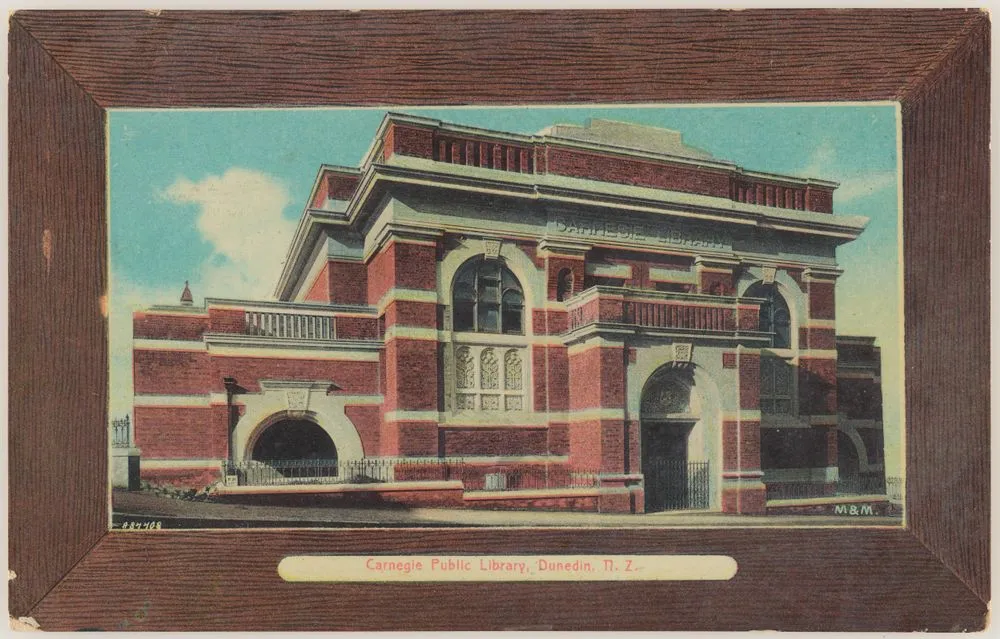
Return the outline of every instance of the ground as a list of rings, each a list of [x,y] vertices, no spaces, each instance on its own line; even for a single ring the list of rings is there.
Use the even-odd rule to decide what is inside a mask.
[[[899,526],[903,520],[895,517],[861,516],[782,515],[758,516],[697,512],[664,512],[641,515],[570,512],[498,511],[433,508],[397,508],[249,505],[178,499],[146,493],[115,490],[113,496],[113,524],[114,529],[155,526],[156,521],[163,528],[302,527],[649,527],[750,527],[850,525],[861,526]]]

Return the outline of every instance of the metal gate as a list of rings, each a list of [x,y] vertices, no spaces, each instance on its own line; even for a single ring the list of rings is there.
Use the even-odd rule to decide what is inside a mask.
[[[710,498],[710,473],[708,461],[690,462],[679,460],[650,460],[645,463],[643,468],[646,512],[669,510],[692,510],[709,508]]]

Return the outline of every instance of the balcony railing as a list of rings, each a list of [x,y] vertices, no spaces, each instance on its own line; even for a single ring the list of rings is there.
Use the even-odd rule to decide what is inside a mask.
[[[641,327],[715,332],[756,332],[760,330],[760,304],[766,301],[758,298],[719,296],[683,293],[672,293],[601,286],[596,286],[584,291],[570,300],[568,330],[572,331],[589,324],[598,323],[622,324]]]
[[[276,312],[246,311],[244,332],[246,335],[309,340],[329,340],[336,339],[336,322],[334,317],[317,315]]]

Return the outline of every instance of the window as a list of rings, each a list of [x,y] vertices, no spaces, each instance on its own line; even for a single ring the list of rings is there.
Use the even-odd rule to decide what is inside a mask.
[[[524,409],[524,366],[525,350],[518,348],[502,348],[471,346],[459,346],[455,353],[455,365],[456,409],[460,411],[483,411],[487,412],[510,411],[520,411]]]
[[[760,363],[760,407],[762,413],[771,414],[793,414],[793,396],[794,388],[792,370],[792,365],[780,357],[763,356]]]
[[[766,300],[760,307],[760,331],[773,333],[772,348],[791,348],[791,318],[788,306],[783,297],[778,291],[776,284],[766,284],[759,282],[749,287],[744,296],[762,298]]]
[[[523,334],[523,291],[520,284],[512,272],[499,261],[476,258],[465,264],[459,271],[456,277],[453,294],[453,327],[455,331],[466,331],[486,333]]]
[[[573,274],[572,270],[568,268],[564,268],[559,272],[557,280],[557,301],[564,301],[573,295]]]

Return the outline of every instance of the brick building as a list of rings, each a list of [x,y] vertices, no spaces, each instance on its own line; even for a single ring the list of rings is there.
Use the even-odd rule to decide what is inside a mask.
[[[557,125],[531,136],[476,129],[407,115],[388,114],[359,169],[322,165],[278,279],[274,301],[207,299],[201,308],[191,304],[188,290],[179,306],[150,308],[134,315],[135,437],[143,479],[236,491],[269,490],[259,478],[315,478],[294,485],[355,492],[411,503],[639,512],[675,508],[761,513],[768,499],[884,490],[879,351],[872,338],[836,336],[836,247],[860,236],[865,218],[833,214],[833,182],[753,172],[684,144],[676,131],[595,119],[586,126]]]

